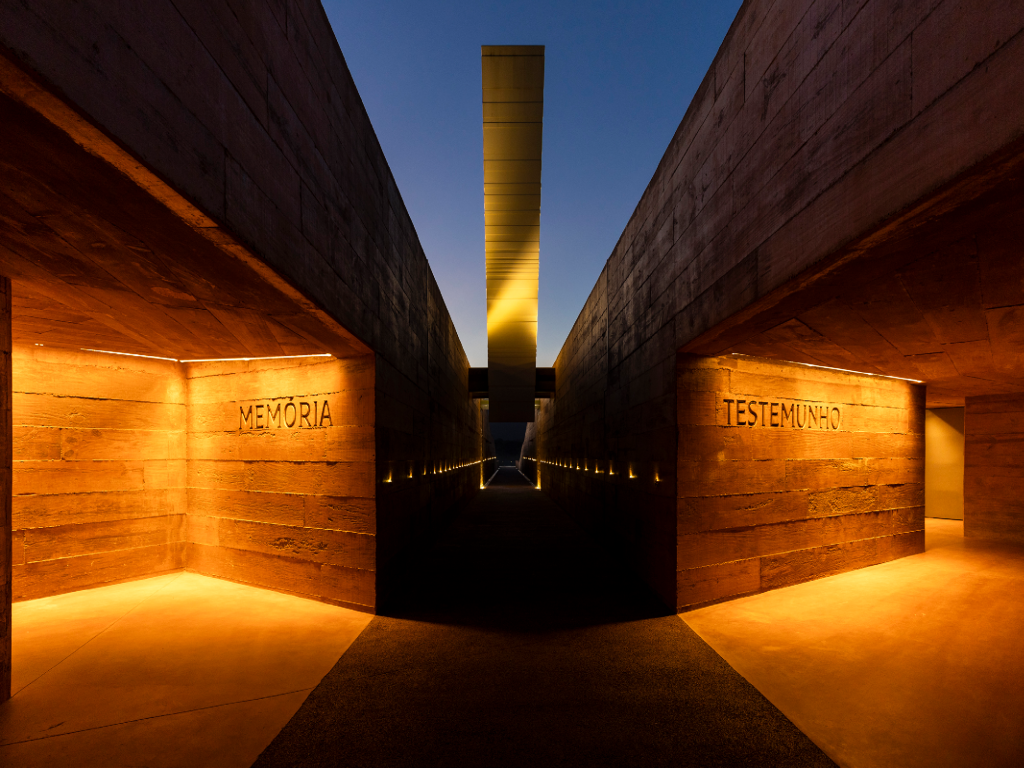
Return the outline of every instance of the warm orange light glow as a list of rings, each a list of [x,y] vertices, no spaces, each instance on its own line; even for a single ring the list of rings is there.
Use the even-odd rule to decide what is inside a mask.
[[[255,357],[222,358],[200,359],[181,359],[177,362],[188,363],[213,362],[246,361],[293,359],[318,357],[332,357],[331,353],[323,353],[321,354],[295,355],[277,356]]]
[[[332,357],[331,353],[321,353],[302,355],[295,355],[252,357],[194,359],[183,359],[114,351],[89,348],[80,348],[81,350],[97,353],[167,361],[183,363],[218,362],[296,359],[314,357]],[[35,344],[40,347],[44,344]]]
[[[138,358],[153,359],[176,362],[181,362],[180,360],[173,358],[163,357],[148,355],[128,353],[103,350],[86,348],[81,348],[81,351],[87,351],[96,353],[134,357]],[[39,346],[44,346],[41,344],[36,344]]]
[[[924,384],[924,381],[907,378],[875,373],[869,373],[865,372],[806,363],[790,361],[784,361],[790,364],[806,367],[850,373],[858,375],[892,379],[906,381],[913,383]],[[740,353],[730,353],[731,356],[755,359],[759,359]]]

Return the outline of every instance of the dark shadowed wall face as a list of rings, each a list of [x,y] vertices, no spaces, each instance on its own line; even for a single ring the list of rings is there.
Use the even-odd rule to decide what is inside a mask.
[[[176,362],[18,344],[13,353],[13,464],[14,600],[25,600],[178,569],[184,567],[186,506],[185,379]]]
[[[534,427],[535,450],[526,457],[538,460],[527,472],[539,482],[540,488],[564,508],[583,527],[625,558],[669,606],[675,602],[675,464],[676,434],[675,350],[662,332],[643,342],[630,334],[609,345],[609,296],[606,292],[606,269],[586,304],[556,363],[556,397],[541,400]]]
[[[375,606],[375,547],[374,362],[371,356],[343,360],[319,357],[273,360],[194,363],[186,365],[188,392],[188,570],[367,609]]]
[[[679,364],[678,541],[678,609],[818,578],[924,551],[924,386],[901,380],[737,356],[709,358],[681,354]]]
[[[966,537],[1024,544],[1024,500],[1021,493],[1021,482],[1024,477],[1024,394],[967,398],[964,419],[965,434],[964,469],[964,532]]]
[[[396,363],[382,355],[376,357],[376,413],[375,432],[377,465],[376,488],[378,591],[385,593],[402,576],[404,555],[414,556],[442,529],[461,503],[480,490],[482,473],[493,469],[492,452],[485,451],[485,419],[478,401],[468,397],[468,361],[435,284],[431,286],[425,306],[414,304],[408,309],[422,315],[425,328],[422,338],[407,338],[421,358],[403,357]],[[407,330],[414,337],[421,329],[418,323]]]

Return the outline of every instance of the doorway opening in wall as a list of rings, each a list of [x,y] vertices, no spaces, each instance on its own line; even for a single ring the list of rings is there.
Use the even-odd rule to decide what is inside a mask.
[[[964,531],[965,407],[937,407],[927,409],[925,413],[925,506],[927,546],[933,546],[951,538],[963,538]]]
[[[523,444],[527,426],[525,422],[502,422],[500,423],[492,423],[490,427],[494,442],[494,447],[498,467],[513,467],[518,466],[522,453]]]

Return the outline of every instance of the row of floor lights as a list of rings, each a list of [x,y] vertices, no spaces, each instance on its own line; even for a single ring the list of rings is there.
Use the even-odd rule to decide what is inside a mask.
[[[600,463],[595,460],[593,470],[589,470],[589,464],[588,460],[584,460],[581,467],[579,460],[558,460],[552,461],[544,460],[540,460],[533,457],[524,457],[525,460],[540,464],[544,464],[566,469],[584,471],[592,471],[596,474],[603,474],[606,472],[600,468]],[[635,479],[639,476],[635,473],[633,463],[628,463],[628,475],[629,479]],[[658,464],[654,464],[654,483],[660,483],[661,481]],[[612,477],[616,474],[613,468],[613,463],[609,460],[607,473]]]
[[[434,467],[430,470],[425,464],[423,470],[423,476],[430,475],[444,474],[480,465],[497,457],[491,457],[489,458],[470,462],[452,463],[445,462],[435,463]],[[394,472],[389,468],[388,474],[383,480],[384,483],[393,483]],[[413,464],[414,463],[410,462],[407,479],[413,479],[414,475]]]

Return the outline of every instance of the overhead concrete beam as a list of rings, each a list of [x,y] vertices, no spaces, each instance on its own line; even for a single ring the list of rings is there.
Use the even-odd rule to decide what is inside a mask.
[[[544,46],[482,46],[483,127],[485,226],[488,316],[488,365],[491,421],[532,421],[534,412],[539,265]]]

